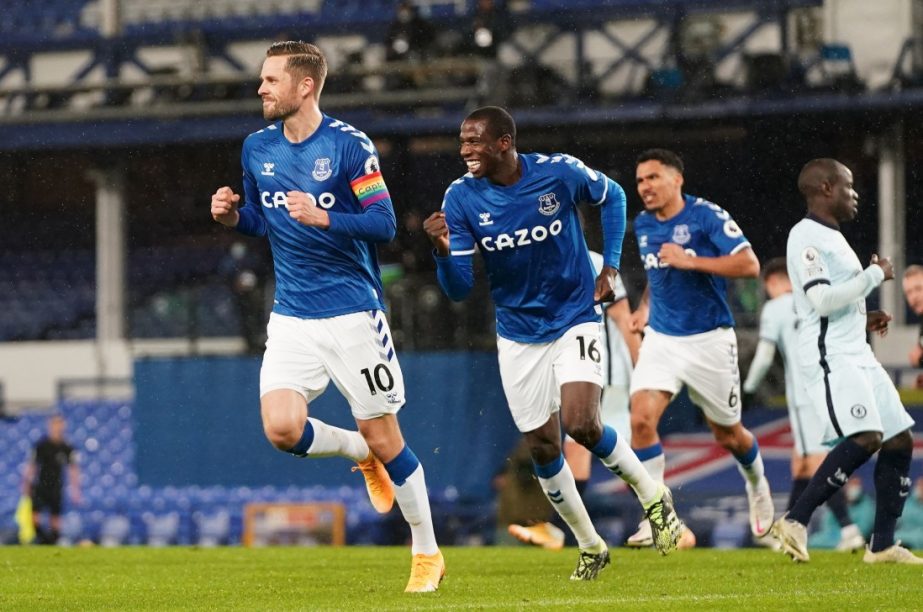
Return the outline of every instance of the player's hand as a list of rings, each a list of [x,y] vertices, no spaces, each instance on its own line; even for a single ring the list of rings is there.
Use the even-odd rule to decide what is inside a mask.
[[[631,313],[629,323],[630,331],[639,334],[643,333],[644,329],[647,325],[649,316],[649,308],[647,307],[639,306],[636,310]]]
[[[893,263],[889,257],[879,258],[878,254],[873,254],[871,258],[871,264],[881,267],[885,275],[884,281],[893,279],[895,277]]]
[[[881,310],[876,310],[867,312],[867,331],[883,336],[887,335],[888,331],[888,323],[892,320],[892,316],[888,312]]]
[[[324,229],[329,228],[329,216],[325,210],[317,207],[316,202],[313,197],[304,192],[296,191],[290,191],[286,193],[287,208],[290,217],[302,225]]]
[[[921,363],[921,359],[923,359],[923,348],[920,344],[916,344],[911,350],[908,356],[910,363],[913,367],[920,367]]]
[[[603,302],[611,302],[614,298],[614,292],[618,270],[610,266],[603,266],[595,281],[594,301],[598,303]]]
[[[661,262],[667,264],[676,269],[683,270],[693,270],[695,263],[694,256],[689,254],[680,245],[673,243],[664,243],[661,248],[658,254]]]
[[[214,220],[228,227],[236,227],[239,221],[238,203],[241,197],[234,193],[230,187],[225,186],[218,189],[213,195],[211,199],[211,214]]]
[[[450,249],[448,228],[445,219],[445,214],[441,210],[432,214],[424,221],[423,226],[424,230],[429,238],[438,254],[444,257],[449,255]]]

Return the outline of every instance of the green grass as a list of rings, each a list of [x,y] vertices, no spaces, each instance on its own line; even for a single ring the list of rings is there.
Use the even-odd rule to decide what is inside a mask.
[[[402,592],[409,573],[410,557],[408,549],[363,547],[341,548],[196,549],[0,547],[0,610],[327,610],[405,610],[409,609],[562,610],[769,610],[923,610],[923,571],[918,567],[862,564],[860,555],[813,551],[810,564],[796,565],[780,554],[760,549],[729,551],[697,549],[662,558],[653,551],[613,550],[613,564],[592,583],[575,583],[567,580],[578,556],[574,548],[554,553],[535,548],[445,548],[448,572],[438,593],[406,595]]]

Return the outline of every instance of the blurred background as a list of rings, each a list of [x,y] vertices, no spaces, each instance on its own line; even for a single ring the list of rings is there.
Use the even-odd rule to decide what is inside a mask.
[[[487,103],[506,106],[518,121],[520,151],[567,152],[625,186],[631,218],[642,208],[633,186],[634,158],[647,147],[676,149],[686,160],[686,191],[723,205],[740,224],[762,262],[783,255],[788,230],[804,213],[795,178],[805,160],[835,156],[854,171],[861,216],[843,231],[863,262],[876,252],[892,257],[899,275],[908,264],[923,263],[923,175],[923,0],[797,0],[421,0],[410,2],[372,0],[3,0],[0,10],[0,434],[0,541],[16,541],[14,514],[28,457],[52,411],[63,415],[83,473],[80,501],[65,500],[62,542],[235,544],[241,542],[248,502],[330,502],[344,504],[348,543],[394,543],[406,540],[400,517],[375,515],[344,460],[296,461],[273,450],[261,434],[258,406],[258,371],[274,283],[268,245],[215,225],[208,212],[209,195],[221,184],[240,189],[242,138],[264,126],[256,93],[260,65],[271,41],[308,40],[324,49],[331,69],[320,104],[323,111],[363,129],[376,143],[399,223],[396,241],[380,248],[390,321],[408,387],[401,423],[426,469],[441,540],[446,543],[491,543],[495,524],[495,484],[518,440],[502,395],[496,363],[493,313],[483,275],[467,302],[452,304],[439,290],[422,220],[439,208],[446,185],[466,171],[458,156],[457,129],[467,112]],[[729,459],[709,447],[697,411],[681,395],[662,422],[679,507],[707,545],[747,545],[745,498]],[[918,316],[907,307],[898,280],[869,298],[895,315],[892,332],[872,343],[919,421],[923,396],[907,355],[917,338]],[[781,501],[788,490],[790,447],[779,364],[743,419],[760,434],[772,484]],[[587,501],[611,540],[620,540],[637,521],[635,502],[599,473]],[[743,375],[754,348],[763,291],[756,279],[731,283],[730,298],[738,323]],[[628,233],[622,267],[633,306],[645,285],[634,236]],[[348,427],[348,406],[333,389],[312,405],[312,415]],[[587,215],[587,242],[599,249],[598,216]]]

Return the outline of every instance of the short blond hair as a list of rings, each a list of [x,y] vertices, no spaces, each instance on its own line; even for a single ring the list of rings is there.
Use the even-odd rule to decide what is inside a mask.
[[[286,70],[298,80],[309,77],[313,80],[315,85],[314,92],[314,98],[318,100],[328,72],[326,59],[321,50],[315,45],[301,41],[280,41],[273,44],[267,49],[266,57],[284,56],[288,58],[285,66]]]
[[[905,279],[919,274],[923,274],[923,265],[911,264],[905,270],[903,276]]]

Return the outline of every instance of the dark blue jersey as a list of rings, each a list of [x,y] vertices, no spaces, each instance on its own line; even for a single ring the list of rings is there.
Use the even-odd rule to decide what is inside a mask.
[[[674,243],[681,246],[689,253],[697,256],[716,257],[732,254],[750,246],[736,222],[719,206],[701,198],[685,195],[683,210],[671,219],[659,222],[653,213],[642,212],[635,219],[634,230],[638,240],[641,258],[647,275],[650,294],[650,309],[649,324],[656,332],[676,336],[687,336],[734,325],[734,320],[726,299],[727,288],[725,278],[719,275],[674,269],[660,261],[658,254],[663,243]]]
[[[477,179],[469,174],[453,182],[446,192],[443,206],[449,231],[451,256],[437,259],[439,280],[447,294],[454,299],[462,299],[472,285],[471,258],[477,248],[483,256],[496,309],[498,335],[522,343],[540,343],[552,341],[576,324],[600,320],[600,309],[594,304],[595,274],[578,217],[577,204],[584,202],[602,206],[606,264],[619,268],[625,224],[625,194],[618,184],[569,155],[520,154],[522,176],[514,185],[498,185],[485,178]]]
[[[237,230],[250,235],[269,235],[277,281],[273,312],[303,318],[325,318],[361,311],[383,309],[382,287],[375,243],[389,240],[394,236],[395,218],[390,197],[381,174],[376,149],[367,135],[347,124],[323,114],[321,124],[310,137],[298,144],[286,140],[281,121],[253,134],[245,140],[242,153],[245,200]],[[289,191],[305,192],[330,215],[330,227],[326,230],[302,225],[289,216],[286,195]]]

